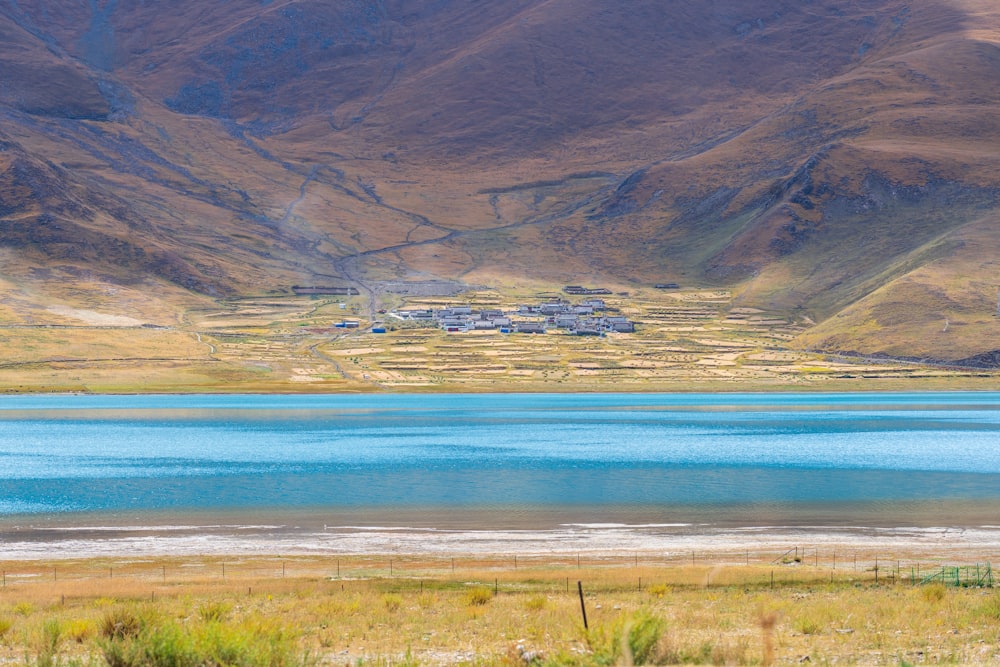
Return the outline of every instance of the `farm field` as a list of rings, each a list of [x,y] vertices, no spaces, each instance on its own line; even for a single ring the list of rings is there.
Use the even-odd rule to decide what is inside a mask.
[[[789,315],[740,306],[738,296],[729,290],[630,290],[605,297],[609,309],[636,322],[636,333],[610,333],[604,336],[578,336],[554,328],[543,334],[502,334],[494,330],[446,334],[431,323],[404,321],[390,315],[394,308],[441,308],[457,305],[505,309],[566,295],[554,290],[481,290],[450,297],[382,295],[378,314],[368,315],[370,305],[363,297],[289,296],[249,297],[191,304],[179,321],[101,319],[97,310],[50,311],[0,326],[0,338],[10,353],[0,365],[0,387],[9,392],[68,391],[125,392],[259,391],[288,392],[426,391],[481,392],[536,391],[669,391],[975,389],[996,386],[993,371],[926,365],[916,361],[829,356],[803,349],[799,337],[808,325]],[[344,319],[359,322],[356,330],[335,327]],[[371,333],[374,324],[386,327],[386,334]]]

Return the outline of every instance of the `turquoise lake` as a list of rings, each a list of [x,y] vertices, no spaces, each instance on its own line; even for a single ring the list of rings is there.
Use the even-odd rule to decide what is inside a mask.
[[[576,522],[748,525],[1000,525],[1000,393],[922,393],[918,394],[630,394],[280,396],[266,395],[188,396],[20,396],[0,398],[0,522],[6,524],[57,522],[168,524],[181,520],[399,526],[543,527]]]

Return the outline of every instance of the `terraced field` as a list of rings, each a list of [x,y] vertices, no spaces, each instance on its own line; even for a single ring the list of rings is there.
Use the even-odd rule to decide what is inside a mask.
[[[601,337],[577,336],[554,328],[545,334],[501,334],[495,331],[444,333],[431,325],[387,320],[387,334],[372,334],[362,330],[323,342],[315,349],[335,361],[349,378],[387,388],[444,388],[468,391],[513,391],[546,388],[557,390],[627,390],[703,388],[721,389],[795,387],[832,383],[852,384],[874,379],[972,378],[973,374],[908,364],[872,363],[795,350],[793,344],[805,327],[779,314],[733,306],[733,294],[725,290],[662,292],[651,290],[606,298],[608,305],[638,323],[634,334],[611,333]],[[482,291],[451,300],[413,299],[405,305],[414,308],[439,308],[455,305],[470,305],[474,308],[501,307],[507,309],[531,301]]]
[[[91,311],[36,312],[0,328],[0,339],[11,352],[0,366],[0,387],[7,391],[191,392],[196,391],[343,392],[366,391],[721,391],[784,389],[881,390],[932,388],[989,388],[995,384],[997,373],[882,359],[838,358],[802,349],[800,335],[807,326],[785,315],[740,306],[729,290],[664,291],[644,288],[606,297],[607,307],[636,322],[636,332],[581,337],[556,328],[544,334],[502,334],[497,331],[446,333],[431,323],[404,321],[391,315],[392,308],[440,308],[457,305],[509,310],[558,296],[556,292],[512,288],[508,290],[485,289],[451,297],[383,295],[381,305],[391,312],[365,318],[369,297],[267,296],[194,303],[174,325],[97,320]],[[346,319],[359,323],[355,329],[336,327]],[[387,329],[385,334],[371,333],[376,322]]]

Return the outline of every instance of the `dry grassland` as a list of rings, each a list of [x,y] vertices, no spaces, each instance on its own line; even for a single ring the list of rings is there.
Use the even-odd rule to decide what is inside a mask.
[[[446,334],[429,325],[386,320],[390,330],[384,337],[362,333],[322,343],[316,350],[335,360],[349,378],[390,389],[409,388],[467,391],[689,390],[790,389],[895,389],[904,386],[937,387],[986,386],[981,373],[906,364],[840,359],[794,349],[794,342],[806,327],[788,316],[735,306],[732,292],[707,290],[675,292],[641,290],[605,298],[608,305],[638,323],[635,334],[610,334],[604,337],[580,337],[554,329],[543,335],[505,335],[492,331]],[[414,308],[441,308],[458,304],[484,308],[512,308],[521,303],[535,303],[557,292],[476,292],[453,299],[408,299],[406,306]],[[373,341],[377,347],[362,347],[361,340]]]
[[[856,565],[843,553],[838,566],[826,554],[798,553],[799,557],[769,553],[699,555],[694,562],[663,561],[652,555],[557,557],[486,558],[413,556],[162,559],[132,560],[123,558],[77,561],[2,563],[5,581],[0,593],[0,662],[39,664],[102,663],[110,653],[138,643],[157,628],[172,628],[190,638],[209,637],[239,658],[202,664],[331,664],[418,665],[629,664],[629,659],[652,664],[907,664],[924,663],[979,664],[1000,662],[1000,594],[991,589],[914,583],[938,564],[924,560],[883,561],[877,574],[869,552]],[[584,628],[577,582],[583,585],[589,629]]]
[[[122,316],[103,310],[60,309],[19,315],[0,327],[0,342],[7,351],[0,363],[0,386],[9,391],[185,392],[189,391],[340,392],[375,391],[570,391],[809,390],[988,389],[995,385],[994,373],[879,360],[838,358],[796,349],[807,326],[785,314],[740,307],[733,293],[723,290],[668,291],[635,289],[605,298],[609,306],[637,323],[637,333],[582,338],[554,328],[544,335],[502,334],[493,330],[448,335],[432,325],[401,321],[386,313],[373,322],[365,317],[367,297],[268,296],[192,304],[175,324],[123,326]],[[559,296],[560,292],[512,288],[433,298],[382,296],[381,307],[440,308],[457,304],[506,309]],[[359,329],[335,328],[344,318],[359,321]],[[369,332],[376,321],[390,329],[384,335]]]

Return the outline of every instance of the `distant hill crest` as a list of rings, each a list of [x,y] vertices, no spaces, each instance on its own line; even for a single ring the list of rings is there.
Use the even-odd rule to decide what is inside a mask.
[[[736,287],[741,304],[789,313],[812,326],[796,344],[811,349],[953,361],[993,357],[1000,344],[996,314],[1000,146],[1000,10],[984,0],[865,0],[725,0],[697,3],[668,0],[322,1],[318,0],[144,3],[21,0],[0,6],[0,245],[5,289],[44,308],[54,281],[77,281],[82,294],[96,285],[164,285],[167,303],[188,291],[210,296],[287,292],[292,285],[354,285],[371,293],[386,281],[410,279],[485,283],[511,276],[562,284],[586,280]]]

